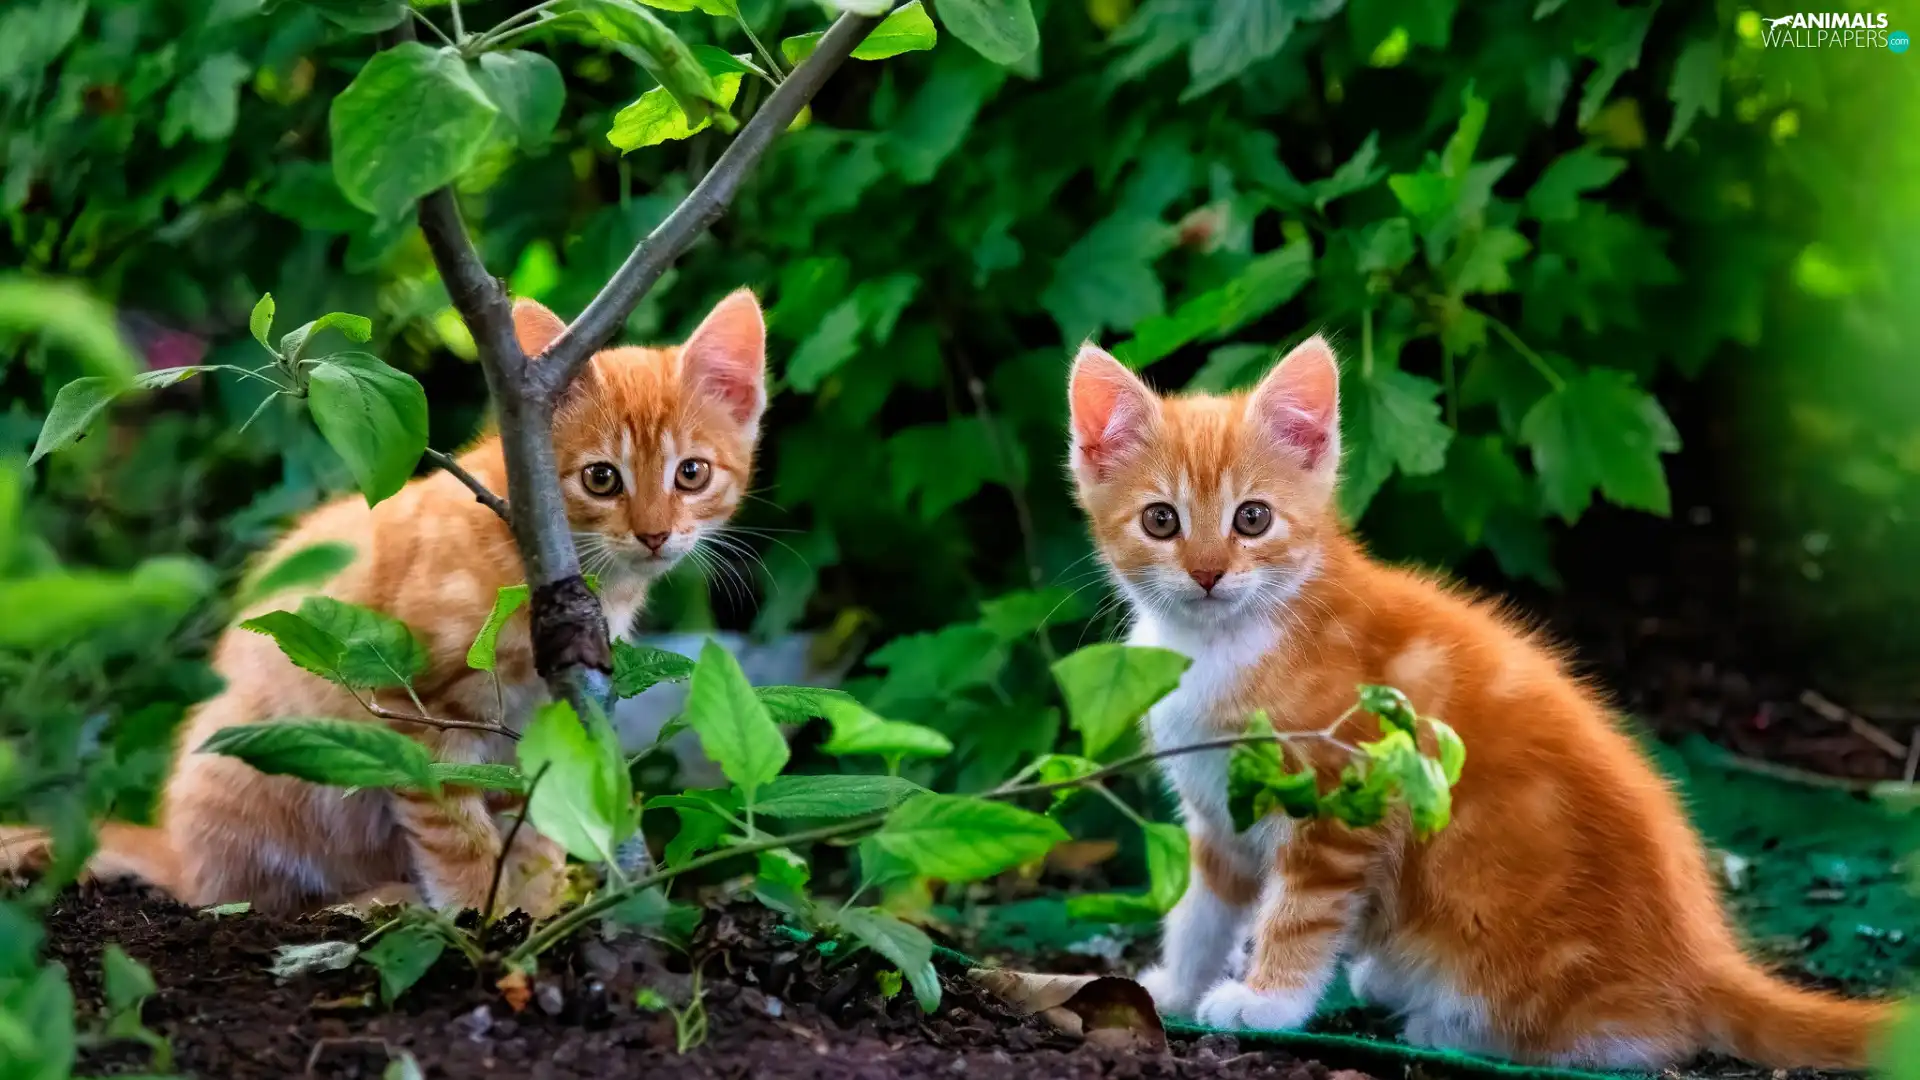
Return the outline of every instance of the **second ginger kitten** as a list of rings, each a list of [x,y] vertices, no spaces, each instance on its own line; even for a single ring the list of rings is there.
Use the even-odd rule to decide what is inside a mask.
[[[1355,994],[1401,1013],[1409,1042],[1543,1063],[1624,1068],[1669,1066],[1708,1048],[1771,1066],[1863,1067],[1889,1006],[1798,989],[1772,978],[1746,956],[1720,906],[1702,848],[1676,796],[1587,688],[1566,673],[1556,653],[1510,625],[1491,605],[1368,557],[1340,522],[1333,498],[1340,459],[1338,372],[1331,349],[1317,336],[1298,348],[1248,394],[1160,397],[1108,353],[1085,346],[1071,372],[1072,472],[1098,549],[1134,614],[1131,643],[1171,648],[1193,659],[1178,688],[1149,712],[1150,739],[1162,748],[1236,734],[1259,709],[1282,731],[1322,730],[1352,704],[1358,683],[1394,684],[1424,713],[1451,723],[1468,749],[1448,828],[1420,843],[1402,814],[1370,829],[1273,816],[1237,834],[1227,809],[1227,751],[1194,752],[1165,762],[1192,841],[1193,883],[1166,920],[1162,961],[1141,976],[1159,1006],[1219,1028],[1293,1029],[1312,1017],[1342,958],[1348,961]],[[1330,780],[1345,752],[1301,742],[1308,760]],[[1229,956],[1250,931],[1254,946],[1244,977],[1228,977]],[[1375,738],[1371,718],[1354,718],[1347,739]]]

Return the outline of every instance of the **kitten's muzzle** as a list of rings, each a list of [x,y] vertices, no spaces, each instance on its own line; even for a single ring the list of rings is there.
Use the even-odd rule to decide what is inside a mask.
[[[660,555],[661,550],[670,538],[671,534],[666,532],[656,532],[652,533],[635,533],[636,538],[642,542],[656,558]]]

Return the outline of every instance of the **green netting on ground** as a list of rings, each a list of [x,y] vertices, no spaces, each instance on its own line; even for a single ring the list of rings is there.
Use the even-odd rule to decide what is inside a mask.
[[[1651,748],[1653,756],[1680,788],[1694,820],[1727,874],[1729,906],[1760,958],[1774,964],[1799,968],[1859,994],[1904,988],[1920,965],[1920,914],[1904,867],[1907,854],[1920,849],[1920,813],[1902,812],[1864,795],[1754,771],[1702,739]],[[1395,1041],[1341,1033],[1359,1026],[1342,978],[1308,1031],[1279,1033],[1229,1032],[1248,1044],[1269,1046],[1386,1076],[1421,1075],[1434,1080],[1492,1077],[1555,1080],[1601,1077],[1618,1080],[1623,1074],[1528,1067],[1474,1056],[1416,1048]],[[981,930],[981,948],[1024,956],[1108,952],[1124,930],[1071,920],[1058,899],[1010,904],[990,912]],[[1211,1030],[1173,1022],[1168,1030],[1192,1034]]]

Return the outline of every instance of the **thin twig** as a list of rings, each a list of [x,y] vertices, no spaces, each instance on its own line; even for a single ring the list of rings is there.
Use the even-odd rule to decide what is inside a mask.
[[[1909,754],[1909,748],[1872,723],[1828,699],[1816,691],[1809,689],[1800,694],[1800,702],[1830,722],[1845,724],[1857,734],[1896,760],[1905,760]]]
[[[1920,773],[1920,727],[1915,727],[1912,732],[1907,755],[1904,766],[1903,775],[1904,782],[1910,786],[1916,781],[1916,773]]]
[[[724,212],[743,180],[778,136],[784,132],[832,74],[880,21],[878,17],[848,13],[842,14],[824,34],[815,50],[788,76],[742,128],[715,165],[677,208],[634,249],[615,275],[530,369],[527,380],[537,399],[552,400],[568,386],[593,352],[614,335],[655,280]]]
[[[456,458],[428,447],[424,453],[427,458],[457,479],[473,492],[477,502],[487,507],[504,521],[511,522],[508,502],[492,492],[479,480],[458,463]]]
[[[548,761],[541,766],[528,784],[520,810],[506,836],[495,864],[485,906],[481,913],[481,923],[476,944],[477,950],[485,952],[488,932],[495,921],[494,908],[504,869],[516,839],[528,816],[528,808],[539,785],[552,766],[552,762]]]
[[[421,23],[429,28],[446,46],[454,46],[455,42],[425,15],[409,5],[407,9],[411,15]]]
[[[1566,379],[1540,355],[1527,345],[1506,323],[1484,312],[1479,312],[1488,324],[1547,381],[1554,391],[1565,389]]]
[[[504,725],[490,722],[455,720],[401,712],[387,708],[372,700],[361,702],[372,715],[388,721],[414,724],[448,730],[470,730],[501,736],[517,742],[521,737],[519,733]]]

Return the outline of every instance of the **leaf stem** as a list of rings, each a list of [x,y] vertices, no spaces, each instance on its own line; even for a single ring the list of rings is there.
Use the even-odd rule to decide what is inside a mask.
[[[1482,316],[1510,346],[1533,366],[1556,392],[1566,388],[1566,380],[1545,359],[1527,345],[1504,321],[1482,311]]]
[[[427,28],[446,45],[450,47],[457,47],[455,41],[451,38],[426,16],[409,4],[407,8],[410,15]]]
[[[452,475],[474,493],[476,501],[487,507],[503,520],[510,522],[509,505],[506,500],[493,493],[484,484],[458,463],[454,457],[429,447],[425,449],[424,455],[443,470]]]
[[[505,865],[517,836],[526,821],[533,796],[539,785],[552,766],[552,762],[548,761],[542,765],[529,782],[521,808],[506,836],[496,860],[477,938],[477,948],[484,953],[489,931],[494,922],[494,910]]]
[[[509,36],[508,31],[515,33],[528,28],[520,25],[534,19],[533,25],[540,25],[540,15],[563,0],[542,0],[542,2],[506,18],[488,30],[476,35],[468,42],[466,50],[470,55],[494,48]]]
[[[450,13],[453,29],[453,38],[455,42],[464,42],[467,38],[464,26],[460,0],[449,0]]]
[[[375,717],[394,722],[415,724],[447,730],[471,730],[504,737],[517,742],[521,737],[519,733],[504,725],[490,722],[445,719],[424,715],[424,708],[420,714],[409,714],[390,709],[371,699],[364,699],[359,702]]]
[[[768,68],[771,82],[776,88],[785,76],[784,70],[774,55],[762,42],[755,33],[749,21],[735,7],[735,17],[745,34]]]

